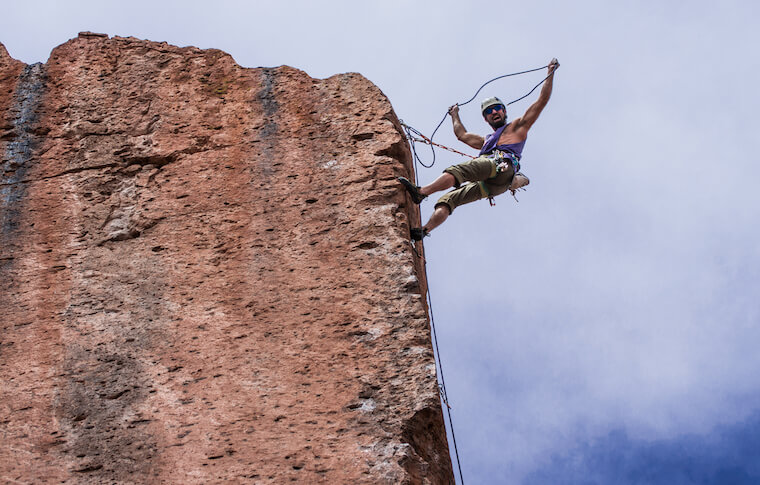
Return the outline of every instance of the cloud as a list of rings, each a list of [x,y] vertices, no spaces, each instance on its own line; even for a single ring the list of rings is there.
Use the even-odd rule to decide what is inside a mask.
[[[532,182],[517,204],[506,194],[491,209],[485,201],[460,208],[425,244],[441,350],[467,483],[546,483],[621,484],[760,483],[750,460],[757,457],[758,406],[759,332],[760,212],[758,142],[760,99],[753,91],[760,65],[753,48],[759,41],[755,25],[760,3],[734,0],[715,5],[706,1],[622,3],[587,0],[565,4],[540,0],[495,8],[490,2],[382,2],[368,6],[344,0],[327,6],[317,2],[222,2],[211,9],[206,2],[133,2],[121,4],[94,2],[11,2],[0,22],[10,54],[27,62],[44,61],[50,49],[83,29],[228,50],[243,66],[290,64],[318,77],[356,69],[381,87],[402,119],[429,135],[451,103],[467,99],[485,81],[498,75],[543,65],[554,55],[562,61],[551,102],[529,136],[523,165]],[[527,92],[541,77],[536,73],[491,83],[481,94],[513,99]],[[474,101],[460,111],[467,128],[481,134],[487,130]],[[420,172],[427,183],[460,158],[441,151],[435,168]],[[462,150],[446,120],[435,140]],[[537,93],[512,107],[509,116],[519,116],[536,98]],[[428,216],[435,202],[427,201],[422,208]]]
[[[760,412],[742,423],[716,428],[712,433],[704,435],[682,435],[671,439],[651,441],[631,438],[625,430],[619,429],[611,432],[601,438],[581,444],[563,453],[556,453],[522,481],[523,485],[565,484],[570,485],[709,485],[754,485],[760,482]]]

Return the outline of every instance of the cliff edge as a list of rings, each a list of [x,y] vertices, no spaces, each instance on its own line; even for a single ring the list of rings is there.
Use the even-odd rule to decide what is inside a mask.
[[[454,483],[439,398],[425,300],[426,284],[421,262],[408,242],[408,223],[420,219],[394,178],[411,174],[411,155],[391,105],[379,89],[359,74],[342,74],[320,81],[290,67],[245,69],[223,52],[86,33],[54,49],[46,65],[15,62],[0,43],[0,300],[0,481],[15,483],[384,483],[431,484]]]

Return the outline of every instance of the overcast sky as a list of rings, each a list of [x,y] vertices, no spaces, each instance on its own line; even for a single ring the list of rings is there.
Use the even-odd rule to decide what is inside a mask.
[[[553,97],[528,137],[522,163],[532,185],[515,200],[504,194],[492,209],[485,200],[461,208],[425,242],[436,323],[465,480],[468,484],[760,484],[760,277],[760,163],[757,81],[760,73],[759,3],[751,1],[692,2],[656,1],[495,2],[473,1],[149,1],[118,2],[5,0],[2,5],[0,38],[12,56],[28,63],[46,61],[51,49],[85,30],[227,51],[244,67],[291,65],[319,78],[351,70],[363,74],[385,91],[400,118],[429,135],[451,104],[469,99],[483,82],[501,74],[543,66],[554,56],[560,60]],[[538,73],[493,82],[478,97],[519,98],[544,76]],[[460,110],[467,129],[484,134],[489,131],[474,102]],[[429,182],[447,165],[465,160],[441,151],[434,169],[420,169],[420,181]],[[461,149],[447,120],[435,140]],[[536,95],[510,107],[510,118],[521,115]],[[432,211],[433,200],[422,203],[425,217]]]

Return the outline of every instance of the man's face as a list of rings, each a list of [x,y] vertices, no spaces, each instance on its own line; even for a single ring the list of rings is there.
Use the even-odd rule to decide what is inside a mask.
[[[506,114],[505,109],[503,105],[493,105],[485,109],[483,113],[484,118],[489,125],[493,128],[496,129],[504,125],[506,121]]]

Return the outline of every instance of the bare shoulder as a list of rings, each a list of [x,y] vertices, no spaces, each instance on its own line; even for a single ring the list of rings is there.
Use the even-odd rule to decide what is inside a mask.
[[[524,117],[518,117],[511,122],[507,129],[508,132],[513,133],[517,133],[528,130],[529,126]]]
[[[511,121],[500,137],[499,144],[505,144],[518,143],[526,139],[529,127],[525,121],[524,116]]]

